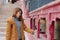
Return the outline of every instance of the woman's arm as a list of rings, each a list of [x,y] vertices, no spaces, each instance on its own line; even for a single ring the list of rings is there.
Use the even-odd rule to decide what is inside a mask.
[[[25,31],[29,33],[34,34],[34,31],[33,30],[29,28],[24,24],[25,30]]]
[[[8,20],[7,22],[6,31],[6,40],[10,40],[11,38],[11,24]]]
[[[25,31],[31,34],[34,34],[34,31],[26,26],[24,22],[24,21],[23,19],[24,31]]]

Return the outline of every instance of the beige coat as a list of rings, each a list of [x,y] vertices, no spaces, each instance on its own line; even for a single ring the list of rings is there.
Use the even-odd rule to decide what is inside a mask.
[[[13,19],[14,18],[10,17],[7,22],[7,26],[6,33],[6,40],[18,40],[18,33],[16,28],[16,24]],[[25,40],[24,31],[28,32],[32,34],[33,30],[29,29],[24,23],[24,20],[22,18],[21,25],[21,32],[22,40]]]

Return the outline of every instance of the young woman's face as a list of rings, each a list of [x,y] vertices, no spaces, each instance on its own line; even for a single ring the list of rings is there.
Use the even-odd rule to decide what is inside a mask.
[[[21,11],[17,12],[16,16],[17,18],[21,17]]]
[[[12,2],[12,0],[8,0],[10,1],[11,4]]]

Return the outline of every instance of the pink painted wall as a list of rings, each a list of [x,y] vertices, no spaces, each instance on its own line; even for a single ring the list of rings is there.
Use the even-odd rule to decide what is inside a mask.
[[[45,16],[47,24],[45,25],[47,25],[46,29],[46,33],[47,37],[46,40],[50,40],[49,27],[51,23],[51,21],[56,19],[56,17],[60,18],[60,3],[57,4],[53,5],[39,10],[35,11],[31,13],[29,13],[29,17],[31,17],[28,19],[25,19],[25,21],[27,25],[27,27],[28,25],[30,29],[30,19],[30,18],[37,18],[36,19],[36,26],[38,29],[38,21],[42,16],[44,18]],[[30,34],[29,38],[32,38],[32,40],[35,40],[34,37],[33,38]],[[38,30],[35,35],[37,36],[37,34]],[[36,39],[38,40],[38,38]],[[39,37],[39,39],[40,39],[40,38]]]

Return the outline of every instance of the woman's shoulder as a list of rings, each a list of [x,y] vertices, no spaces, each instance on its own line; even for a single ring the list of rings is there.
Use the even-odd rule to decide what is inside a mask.
[[[22,19],[23,23],[25,19],[23,17]]]
[[[11,22],[9,23],[13,22],[13,17],[9,17],[7,21],[7,22]]]

